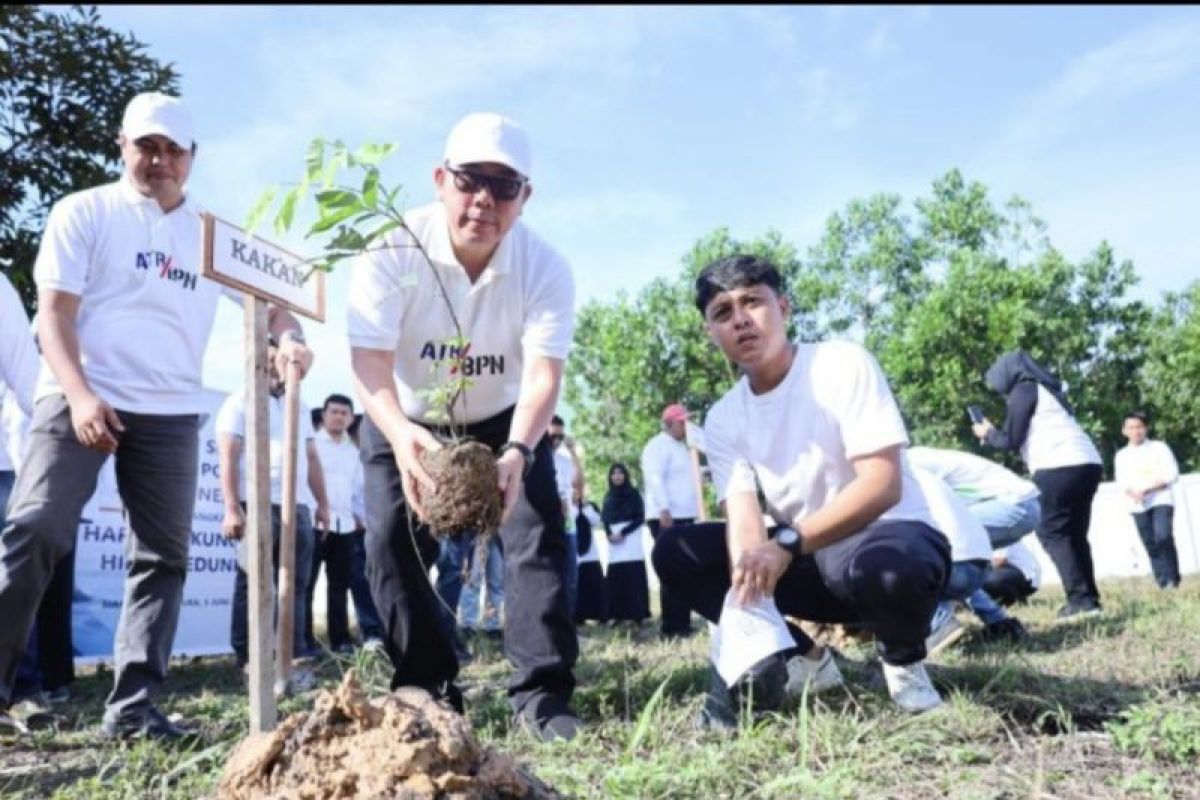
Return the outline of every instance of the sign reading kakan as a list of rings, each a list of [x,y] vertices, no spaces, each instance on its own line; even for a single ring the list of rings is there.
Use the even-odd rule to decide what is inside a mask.
[[[324,273],[313,269],[311,264],[303,263],[301,258],[210,214],[204,214],[203,275],[220,283],[245,291],[289,309],[294,312],[322,322],[325,318],[325,298]]]

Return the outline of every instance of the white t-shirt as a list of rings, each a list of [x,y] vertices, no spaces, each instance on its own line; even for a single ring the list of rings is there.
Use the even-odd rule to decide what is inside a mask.
[[[581,512],[588,520],[591,526],[592,535],[589,550],[578,557],[578,564],[601,562],[599,544],[599,540],[607,535],[601,516],[592,504],[585,504]]]
[[[935,522],[934,526],[946,536],[951,544],[951,561],[991,560],[992,548],[987,530],[969,510],[966,504],[952,488],[935,474],[911,463],[912,470]]]
[[[565,527],[568,532],[575,531],[575,518],[578,512],[578,508],[573,501],[574,462],[564,446],[560,446],[554,450],[554,460],[558,495],[561,501],[567,504]]]
[[[645,486],[645,498],[647,519],[656,520],[664,509],[674,518],[697,518],[699,505],[692,470],[691,458],[686,443],[675,439],[663,430],[647,442],[641,457],[641,464]]]
[[[1084,431],[1053,394],[1039,384],[1037,388],[1037,404],[1030,421],[1027,437],[1021,448],[1021,454],[1031,474],[1040,470],[1072,466],[1102,463],[1099,453],[1094,444]]]
[[[1035,590],[1039,588],[1041,583],[1041,566],[1036,556],[1022,541],[1019,541],[996,553],[1005,557],[1009,564],[1016,568],[1028,579]]]
[[[1020,477],[997,463],[974,454],[961,451],[928,447],[911,447],[907,452],[910,461],[913,465],[936,475],[957,493],[972,503],[995,499],[1015,504],[1038,497],[1040,493],[1035,484]]]
[[[766,500],[768,513],[779,524],[793,524],[828,504],[855,476],[851,459],[909,443],[905,427],[886,380],[873,356],[859,345],[845,340],[797,345],[793,365],[780,385],[762,395],[754,395],[745,376],[708,411],[704,427],[707,455],[719,501],[735,493],[754,493],[756,475]],[[921,521],[936,527],[907,461],[902,459],[902,498],[879,519]]]
[[[1172,485],[1178,478],[1179,472],[1177,463],[1169,446],[1160,441],[1147,439],[1139,446],[1128,445],[1117,451],[1114,461],[1115,481],[1119,486],[1131,512],[1140,513],[1156,506],[1174,506]],[[1137,502],[1124,493],[1126,489],[1143,490],[1145,487],[1166,481],[1168,485],[1145,496],[1142,502]]]
[[[0,386],[0,471],[10,471],[19,472],[26,455],[30,419],[15,400],[11,391]]]
[[[268,397],[270,468],[270,494],[272,504],[282,504],[282,497],[284,436],[284,401],[282,397]],[[316,502],[308,483],[308,469],[307,442],[314,438],[311,415],[307,406],[301,400],[298,423],[296,503],[315,510]],[[235,392],[228,396],[219,410],[215,424],[216,433],[236,436],[245,439],[245,393]],[[246,502],[248,498],[246,486],[245,449],[243,445],[239,466],[239,484],[240,500]]]
[[[39,355],[25,310],[15,289],[5,274],[0,273],[0,386],[7,386],[23,412],[31,417],[34,398],[34,391],[39,369]]]
[[[320,459],[329,507],[329,530],[333,533],[351,533],[356,529],[355,516],[363,517],[363,468],[358,448],[348,434],[343,434],[340,442],[336,442],[326,430],[322,429],[315,434],[315,445]]]
[[[560,255],[519,220],[502,240],[486,269],[473,285],[453,253],[444,207],[438,202],[406,213],[405,222],[427,251],[443,283],[470,347],[463,370],[472,383],[454,408],[454,421],[470,423],[486,419],[514,405],[518,398],[524,361],[535,356],[565,359],[570,348],[574,321],[574,281],[569,265]],[[396,351],[395,372],[401,409],[409,419],[433,422],[424,390],[450,379],[448,359],[455,355],[446,343],[457,333],[431,268],[402,229],[387,237],[390,248],[359,257],[354,263],[349,288],[348,330],[351,346]]]
[[[57,290],[81,297],[76,324],[83,372],[94,393],[116,408],[137,413],[173,415],[204,412],[206,408],[201,389],[202,363],[222,286],[200,276],[202,229],[199,207],[190,198],[166,215],[156,201],[140,194],[123,180],[67,196],[52,208],[34,269],[38,290]],[[43,362],[36,390],[37,399],[63,392],[53,374]]]

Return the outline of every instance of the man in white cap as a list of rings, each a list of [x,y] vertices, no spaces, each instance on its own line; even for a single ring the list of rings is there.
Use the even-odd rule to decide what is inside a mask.
[[[691,526],[698,517],[700,499],[697,495],[691,458],[686,441],[686,425],[690,415],[685,406],[676,402],[665,407],[661,415],[662,430],[647,442],[640,457],[645,490],[647,524],[655,541],[664,532],[675,526]],[[686,637],[693,633],[690,610],[687,604],[660,583],[659,589],[662,612],[661,634],[663,638]]]
[[[518,723],[542,739],[573,738],[581,724],[569,707],[578,642],[569,615],[565,579],[568,559],[562,507],[558,498],[551,442],[545,435],[556,405],[573,329],[574,280],[566,260],[518,219],[532,192],[530,147],[523,128],[501,115],[478,113],[463,118],[449,134],[443,160],[432,172],[438,201],[405,214],[409,232],[395,231],[388,245],[358,259],[351,278],[348,323],[356,387],[366,411],[361,433],[365,473],[367,573],[386,632],[385,644],[394,667],[392,686],[417,685],[461,709],[461,693],[453,682],[459,670],[450,630],[439,622],[438,599],[428,579],[438,549],[426,524],[409,525],[410,512],[423,520],[431,480],[418,459],[423,450],[439,449],[437,411],[429,405],[428,390],[445,380],[449,360],[457,357],[470,384],[453,407],[453,423],[494,450],[504,514],[500,532],[505,559],[505,650],[516,670],[507,691]],[[459,329],[468,342],[465,354],[448,343]]]
[[[129,520],[125,593],[114,651],[114,687],[106,702],[101,734],[112,739],[139,736],[175,739],[187,733],[156,709],[153,699],[164,683],[181,604],[196,491],[202,362],[222,288],[200,276],[201,224],[199,207],[184,191],[196,151],[190,114],[181,99],[155,92],[137,95],[128,103],[118,139],[125,168],[119,181],[66,196],[52,207],[34,269],[39,301],[38,335],[43,354],[26,459],[11,498],[6,526],[0,534],[0,679],[0,710],[9,705],[16,668],[54,565],[73,545],[82,507],[94,491],[102,464],[114,454],[117,480]],[[281,339],[280,363],[295,362],[304,372],[312,362],[297,321],[283,309],[270,310],[270,330]]]

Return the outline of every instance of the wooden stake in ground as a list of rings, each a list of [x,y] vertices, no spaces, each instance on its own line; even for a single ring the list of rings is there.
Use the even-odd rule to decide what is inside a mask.
[[[323,323],[324,319],[324,273],[307,274],[300,258],[207,213],[203,215],[202,276],[242,291],[245,295],[246,411],[247,537],[249,593],[249,701],[251,734],[274,730],[277,714],[274,692],[276,652],[272,649],[274,604],[271,528],[269,424],[268,302]],[[290,594],[294,569],[295,448],[297,398],[295,365],[289,365],[285,377],[289,382],[289,418],[291,425],[291,498],[283,503],[291,522],[291,544],[279,548],[287,570],[280,569],[281,586]],[[279,655],[281,675],[286,680],[291,661],[292,602],[280,601],[280,640]]]
[[[274,676],[272,648],[272,576],[269,429],[268,389],[269,385],[269,368],[267,338],[267,303],[248,294],[244,299],[245,317],[246,362],[245,381],[247,389],[245,454],[247,495],[246,544],[248,553],[247,570],[249,582],[249,657],[250,727],[253,734],[272,730],[276,723],[277,710],[273,692]]]
[[[303,589],[295,585],[296,566],[295,561],[296,529],[297,464],[299,394],[299,378],[297,364],[289,363],[286,369],[284,404],[284,444],[282,469],[281,524],[279,551],[278,619],[275,671],[276,677],[276,694],[281,695],[286,693],[291,674],[293,655],[293,633],[295,625],[294,606],[296,592]]]

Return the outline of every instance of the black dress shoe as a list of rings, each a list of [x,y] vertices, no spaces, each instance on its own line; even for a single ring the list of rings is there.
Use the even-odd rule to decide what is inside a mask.
[[[147,738],[165,741],[177,741],[197,736],[198,732],[189,728],[182,727],[172,722],[156,708],[152,707],[139,718],[121,720],[105,716],[101,728],[101,735],[109,740]]]

